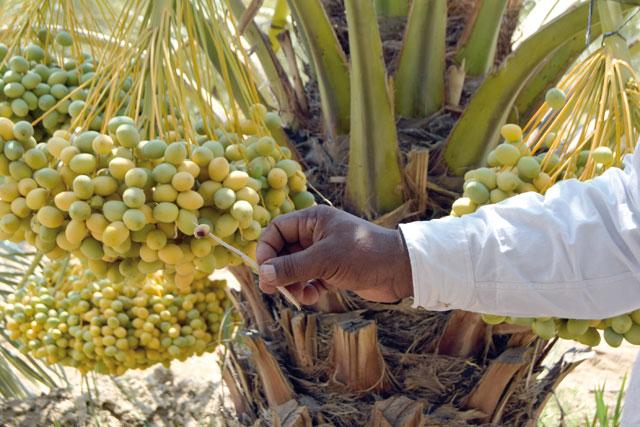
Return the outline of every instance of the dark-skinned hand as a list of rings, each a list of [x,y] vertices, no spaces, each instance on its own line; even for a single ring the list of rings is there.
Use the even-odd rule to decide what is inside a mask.
[[[400,231],[384,228],[340,210],[324,206],[317,206],[275,218],[263,232],[257,247],[257,261],[260,265],[259,283],[263,292],[271,294],[277,291],[277,287],[284,286],[303,304],[308,305],[316,303],[322,291],[349,290],[370,301],[390,303],[413,295],[412,278],[409,256]]]

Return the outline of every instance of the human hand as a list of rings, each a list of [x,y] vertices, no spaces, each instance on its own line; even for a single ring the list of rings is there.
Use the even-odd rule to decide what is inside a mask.
[[[394,302],[413,294],[412,278],[409,256],[400,231],[387,229],[337,209],[324,206],[316,206],[275,218],[264,231],[257,246],[257,261],[260,265],[259,281],[262,291],[269,294],[276,292],[278,286],[285,286],[302,304],[309,305],[317,302],[321,292],[340,290],[350,290],[367,300],[379,302]]]

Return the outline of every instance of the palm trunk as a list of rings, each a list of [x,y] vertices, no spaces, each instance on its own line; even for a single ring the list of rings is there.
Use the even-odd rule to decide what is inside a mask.
[[[412,309],[406,306],[390,306],[369,303],[353,297],[347,297],[358,309],[348,312],[293,312],[280,297],[263,301],[275,315],[269,338],[254,333],[246,335],[234,346],[223,378],[229,389],[240,420],[261,420],[259,425],[280,426],[306,426],[326,424],[337,426],[417,426],[424,422],[440,425],[467,425],[486,423],[522,425],[535,419],[547,401],[550,390],[581,361],[566,362],[561,360],[545,376],[541,376],[543,358],[554,343],[535,338],[527,328],[516,326],[491,327],[483,324],[476,315],[459,312],[435,313]],[[248,330],[258,328],[257,319],[249,312]],[[247,304],[248,288],[243,284],[241,303]]]
[[[464,312],[429,312],[410,308],[408,304],[388,305],[369,303],[349,294],[331,294],[314,306],[298,312],[279,296],[269,297],[260,295],[250,273],[236,271],[242,285],[237,304],[242,307],[246,329],[256,331],[231,343],[223,377],[235,405],[235,416],[244,425],[279,426],[402,426],[440,425],[455,426],[491,423],[499,425],[524,425],[536,419],[551,393],[564,376],[580,362],[561,360],[543,375],[542,362],[554,343],[539,340],[526,328],[514,325],[489,326],[484,324],[478,315]],[[442,200],[444,205],[456,194],[442,188],[427,175],[431,163],[428,149],[408,153],[409,163],[405,171],[409,191],[421,196],[402,206],[411,206],[408,210],[399,209],[379,220],[387,226],[394,226],[419,207],[420,212]],[[319,179],[330,181],[344,174],[335,156],[324,163],[320,157],[334,141],[325,141],[322,149],[313,150],[306,160],[327,172]],[[347,26],[344,14],[335,13],[343,3],[339,0],[323,0],[329,18],[338,33]],[[414,131],[415,122],[397,123],[400,142]],[[462,2],[448,1],[449,19],[458,23]],[[311,90],[306,97],[311,100],[319,100],[323,97]],[[383,55],[387,60],[389,45],[382,40]],[[348,47],[343,38],[337,37],[346,51]],[[332,200],[340,205],[343,201],[340,196]],[[449,47],[448,57],[452,57],[454,45]],[[319,139],[323,139],[322,132],[315,132]]]

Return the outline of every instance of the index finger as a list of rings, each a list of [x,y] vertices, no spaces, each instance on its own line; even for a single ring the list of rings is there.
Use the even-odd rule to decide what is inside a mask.
[[[304,235],[306,231],[304,226],[306,219],[308,213],[303,210],[283,215],[276,218],[265,228],[258,242],[256,253],[256,259],[259,265],[277,256],[287,244],[299,243],[303,248],[309,246],[311,237]]]

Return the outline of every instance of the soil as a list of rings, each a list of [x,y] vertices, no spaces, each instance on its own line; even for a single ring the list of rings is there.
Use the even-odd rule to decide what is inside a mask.
[[[572,426],[585,425],[585,417],[592,419],[596,412],[595,389],[605,386],[604,399],[612,414],[625,374],[627,378],[627,384],[639,348],[625,342],[622,346],[616,349],[603,345],[593,348],[593,357],[583,363],[565,378],[548,403],[538,423],[541,426],[557,426],[561,425]],[[574,347],[583,347],[570,342],[561,342],[554,351],[558,354]]]
[[[192,358],[185,362],[174,362],[169,370],[162,367],[130,372],[117,378],[96,375],[95,382],[89,378],[90,393],[80,375],[70,370],[66,372],[72,386],[67,389],[57,389],[29,399],[8,401],[0,405],[0,425],[9,427],[64,426],[172,426],[214,426],[221,425],[219,414],[223,398],[219,372],[215,356],[210,354],[205,356]]]

